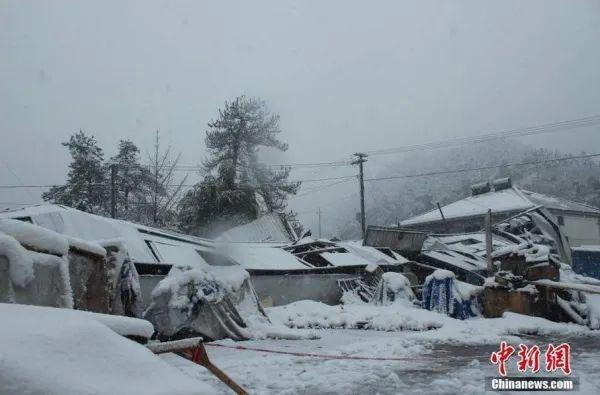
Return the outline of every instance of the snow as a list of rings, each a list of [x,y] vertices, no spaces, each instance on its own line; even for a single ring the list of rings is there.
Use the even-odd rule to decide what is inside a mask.
[[[64,236],[67,241],[69,246],[80,250],[92,253],[99,256],[106,257],[106,251],[98,242],[88,241],[74,237],[70,236]]]
[[[517,188],[512,188],[499,191],[493,191],[478,195],[472,196],[466,198],[442,207],[442,210],[446,219],[451,219],[464,217],[484,215],[490,208],[494,213],[516,211],[523,211],[536,206],[523,194]],[[439,211],[437,209],[401,222],[400,226],[414,225],[414,224],[438,221],[442,219]]]
[[[373,300],[371,302],[375,304],[387,305],[404,300],[412,301],[416,298],[412,290],[410,281],[402,273],[386,272],[382,276],[380,281],[375,291]]]
[[[571,266],[568,265],[561,262],[560,267],[560,277],[561,281],[572,283],[578,283],[585,284],[596,285],[600,286],[600,279],[598,279],[581,275],[574,272]]]
[[[154,329],[151,323],[145,320],[136,318],[116,315],[103,314],[83,311],[77,311],[77,313],[86,315],[100,322],[118,334],[124,336],[135,336],[147,339],[151,337],[154,332]]]
[[[49,279],[45,278],[40,278],[40,275],[34,273],[36,281],[45,285],[42,287],[54,290],[52,291],[63,290],[64,293],[56,295],[58,300],[55,301],[57,307],[73,308],[73,299],[72,290],[70,282],[69,265],[68,259],[66,256],[58,257],[54,255],[40,253],[32,251],[27,251],[33,261],[34,268],[40,265],[45,266],[58,267],[60,275],[57,281],[62,281],[61,287],[60,285],[49,282],[55,279],[54,277]],[[40,292],[39,285],[33,289],[33,295],[37,296],[36,292]]]
[[[88,313],[71,310],[8,304],[0,304],[0,315],[3,321],[10,320],[10,325],[0,325],[0,348],[2,352],[0,363],[0,393],[59,394],[209,394],[216,392],[211,386],[192,378],[153,354],[147,348],[117,334]]]
[[[411,303],[403,299],[391,305],[376,307],[370,304],[360,304],[331,306],[315,301],[305,300],[282,306],[267,308],[268,315],[274,323],[280,323],[292,328],[340,328],[351,329],[362,328],[385,331],[416,330],[426,330],[441,327],[442,323],[437,315],[423,309],[404,307]]]
[[[584,292],[596,293],[600,293],[600,286],[596,285],[585,284],[577,283],[557,282],[552,280],[546,279],[539,279],[541,280],[531,281],[532,284],[542,285],[562,289],[570,289],[579,291]]]
[[[174,241],[166,240],[160,238],[152,235],[146,235],[145,240],[152,241],[154,247],[161,259],[161,263],[171,264],[178,266],[187,266],[199,268],[204,268],[208,267],[208,263],[203,259],[196,249],[194,245],[185,243],[178,243]]]
[[[507,312],[500,318],[484,318],[476,317],[466,320],[458,320],[437,312],[425,310],[406,301],[385,306],[376,306],[365,303],[339,306],[331,306],[318,302],[305,300],[282,306],[273,307],[266,309],[269,316],[274,323],[280,323],[293,328],[338,328],[353,329],[360,328],[384,331],[406,331],[404,338],[418,340],[425,340],[437,343],[451,342],[465,344],[496,344],[508,336],[531,335],[579,335],[600,336],[600,332],[595,332],[586,327],[571,323],[559,323],[536,317]]]
[[[367,266],[370,262],[364,258],[358,255],[352,253],[330,252],[324,252],[320,254],[320,255],[334,266]]]
[[[476,260],[468,258],[456,252],[447,250],[448,251],[423,251],[422,254],[431,258],[439,260],[448,263],[457,267],[471,271],[474,270],[481,270],[486,269],[486,264],[484,260]]]
[[[287,243],[295,241],[297,237],[292,228],[286,221],[282,214],[278,213],[270,213],[263,216],[247,224],[232,228],[221,234],[218,238],[219,241],[232,242],[272,242]]]
[[[541,205],[548,209],[570,211],[576,211],[589,213],[598,215],[600,213],[599,209],[583,203],[575,202],[565,199],[546,195],[525,190],[519,190],[536,205]]]
[[[596,294],[586,294],[585,299],[586,297],[586,305],[588,309],[588,324],[591,328],[596,330],[600,329],[600,295]]]
[[[596,252],[600,252],[600,245],[581,245],[583,246],[575,247],[571,247],[571,250],[577,251]]]
[[[336,243],[340,246],[345,248],[350,252],[359,256],[367,260],[371,263],[380,264],[392,264],[405,263],[409,261],[401,256],[397,254],[397,258],[395,259],[387,255],[373,247],[361,245],[361,242],[350,241],[348,242],[344,242]]]
[[[218,250],[227,255],[246,269],[279,270],[286,270],[307,269],[308,266],[304,264],[294,255],[280,248],[255,244],[231,243],[231,244],[218,246]]]
[[[154,258],[148,249],[138,229],[143,227],[129,222],[111,219],[87,213],[74,209],[57,205],[42,205],[0,214],[0,218],[30,216],[35,224],[60,234],[88,241],[93,241],[120,238],[125,240],[130,254],[135,261],[142,262],[153,262]],[[67,248],[69,244],[65,241]]]
[[[7,257],[9,262],[9,275],[12,283],[21,287],[25,287],[30,283],[34,276],[33,263],[33,259],[26,249],[24,248],[13,238],[0,232],[0,255],[3,255]]]
[[[276,341],[267,339],[238,342],[223,340],[214,343],[227,346],[243,346],[257,349],[352,357],[403,358],[398,361],[335,360],[215,347],[209,343],[206,347],[212,361],[251,393],[279,394],[314,393],[320,394],[351,393],[394,394],[425,393],[484,393],[484,377],[497,375],[497,367],[488,362],[491,352],[496,351],[500,341],[504,340],[515,346],[521,343],[535,343],[541,347],[551,341],[561,342],[566,341],[572,344],[574,370],[581,381],[581,393],[596,394],[600,381],[595,374],[600,367],[600,333],[575,324],[554,323],[543,319],[508,313],[500,318],[491,319],[475,318],[462,321],[407,305],[376,306],[364,304],[353,306],[330,306],[308,301],[304,301],[285,306],[269,308],[267,312],[273,322],[286,323],[289,318],[307,320],[306,314],[312,314],[324,324],[344,319],[356,321],[363,317],[384,319],[391,313],[388,319],[399,320],[403,316],[410,316],[422,324],[429,319],[441,326],[437,329],[425,330],[385,331],[346,329],[314,329],[321,337],[317,340]],[[178,357],[166,355],[162,358],[193,376],[210,382],[223,394],[231,393],[205,371]],[[511,365],[509,371],[516,372],[516,366]],[[422,316],[415,315],[414,311],[421,312]]]
[[[10,219],[0,219],[0,231],[15,238],[18,242],[24,245],[37,250],[59,255],[68,255],[69,245],[66,239],[60,235],[50,230],[21,221]]]
[[[167,276],[159,282],[152,292],[152,299],[158,298],[165,293],[170,292],[172,296],[168,306],[175,308],[192,308],[190,299],[187,292],[182,293],[179,290],[191,283],[198,285],[194,297],[199,298],[211,303],[215,303],[220,301],[226,296],[239,290],[243,284],[249,277],[249,273],[239,267],[199,268],[181,269],[177,267],[173,267]]]
[[[447,270],[441,269],[436,269],[431,275],[427,276],[427,277],[425,281],[426,282],[432,278],[434,278],[437,280],[451,279],[455,279],[455,274],[452,272]]]

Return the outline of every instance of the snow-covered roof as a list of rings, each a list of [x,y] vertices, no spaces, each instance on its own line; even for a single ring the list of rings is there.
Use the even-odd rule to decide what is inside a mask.
[[[307,269],[307,266],[300,261],[296,256],[291,253],[280,248],[275,247],[258,243],[233,243],[220,250],[225,254],[234,260],[246,269],[271,270],[292,270]]]
[[[485,215],[489,208],[495,213],[518,212],[524,211],[539,206],[543,206],[549,209],[573,211],[600,215],[600,210],[580,203],[571,202],[567,200],[527,191],[513,187],[497,191],[492,191],[473,196],[468,197],[442,207],[443,214],[446,219],[452,219]],[[441,221],[442,219],[439,210],[435,209],[425,213],[414,217],[401,222],[399,226],[408,226],[417,224]]]
[[[371,263],[366,259],[356,254],[349,252],[324,252],[320,254],[320,255],[334,266],[338,267],[341,266],[367,266]]]
[[[392,264],[405,263],[409,261],[400,255],[394,253],[395,259],[378,250],[374,247],[367,246],[363,246],[361,242],[347,241],[349,242],[341,242],[336,244],[345,248],[350,252],[354,254],[358,255],[365,259],[371,263],[380,264]]]
[[[281,213],[271,213],[263,216],[247,224],[235,227],[221,234],[217,240],[228,242],[272,242],[287,243],[295,241],[298,238]]]
[[[600,209],[581,203],[575,202],[565,199],[559,198],[525,190],[520,190],[525,196],[535,204],[543,206],[548,209],[552,210],[556,210],[587,213],[590,214],[600,215]]]
[[[192,248],[213,245],[210,240],[203,239],[136,224],[131,222],[103,217],[83,212],[66,206],[45,204],[0,213],[0,219],[9,218],[20,218],[29,217],[34,224],[53,231],[63,235],[88,241],[98,241],[119,239],[125,244],[130,255],[134,261],[149,263],[157,261],[145,241],[161,242],[157,249],[170,256],[173,249],[168,247],[184,245],[189,247],[187,252],[178,252],[180,257],[182,253],[188,257],[193,257],[202,264],[202,258]],[[186,262],[169,262],[164,263],[188,263]],[[169,256],[163,258],[171,260]]]

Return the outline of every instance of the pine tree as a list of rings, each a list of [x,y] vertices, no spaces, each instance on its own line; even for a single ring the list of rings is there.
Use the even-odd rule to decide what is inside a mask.
[[[218,118],[208,123],[209,129],[206,133],[205,143],[209,151],[209,157],[203,162],[206,175],[205,179],[185,195],[180,205],[180,226],[187,231],[200,232],[206,235],[214,234],[216,229],[220,230],[256,219],[261,212],[283,211],[286,207],[286,202],[288,194],[295,194],[300,187],[300,183],[287,181],[291,168],[282,167],[276,171],[258,162],[258,150],[265,147],[285,151],[289,146],[276,138],[279,133],[279,116],[270,112],[262,100],[241,96],[230,102],[226,102],[224,109],[220,109]]]
[[[139,148],[132,142],[128,140],[120,140],[117,154],[111,158],[109,167],[114,166],[116,174],[115,186],[116,188],[116,196],[117,218],[124,219],[142,223],[148,223],[151,201],[153,181],[153,177],[148,167],[140,163]]]
[[[68,178],[65,185],[52,187],[49,191],[43,194],[42,198],[47,201],[72,207],[88,212],[102,215],[107,213],[107,205],[109,193],[102,149],[98,145],[96,139],[92,136],[88,136],[80,131],[71,136],[68,142],[62,142],[63,146],[67,147],[72,158],[69,168]]]

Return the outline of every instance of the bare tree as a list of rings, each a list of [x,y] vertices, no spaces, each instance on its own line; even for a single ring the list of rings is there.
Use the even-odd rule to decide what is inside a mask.
[[[152,190],[151,206],[152,210],[151,214],[152,222],[155,226],[168,227],[174,226],[176,218],[176,206],[180,198],[184,186],[187,179],[187,175],[178,181],[175,173],[177,172],[181,154],[174,155],[170,146],[163,150],[160,144],[159,131],[157,130],[153,153],[148,155],[148,167],[152,174],[154,184]]]

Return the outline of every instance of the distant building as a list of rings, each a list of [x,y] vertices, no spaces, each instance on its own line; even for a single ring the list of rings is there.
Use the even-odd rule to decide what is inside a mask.
[[[444,206],[440,210],[436,209],[401,222],[399,227],[417,230],[421,230],[438,233],[455,233],[474,232],[483,229],[487,210],[491,209],[494,224],[529,210],[537,208],[544,208],[555,217],[555,221],[571,247],[576,247],[584,245],[600,245],[600,209],[588,205],[524,190],[513,186],[509,178],[498,180],[475,185],[471,187],[472,195],[466,198]]]

